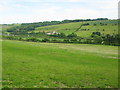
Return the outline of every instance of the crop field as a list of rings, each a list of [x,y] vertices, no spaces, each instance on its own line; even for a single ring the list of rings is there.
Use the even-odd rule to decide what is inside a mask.
[[[3,82],[3,87],[6,88],[60,88],[79,88],[117,88],[118,86],[118,47],[116,46],[99,45],[83,44],[75,44],[55,43],[45,43],[31,42],[3,40],[2,51],[3,63],[3,72],[2,70],[3,78],[2,76]]]

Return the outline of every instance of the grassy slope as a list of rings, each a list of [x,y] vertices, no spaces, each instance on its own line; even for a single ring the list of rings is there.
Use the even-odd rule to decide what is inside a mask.
[[[50,32],[56,31],[57,32],[61,33],[61,32],[66,34],[70,34],[74,31],[79,28],[82,23],[81,22],[78,22],[74,23],[68,23],[55,25],[45,26],[36,28],[35,32],[41,31]]]
[[[7,32],[8,29],[18,26],[22,25],[20,24],[10,24],[6,25],[2,25],[2,33],[6,33],[6,34],[10,32]]]
[[[118,32],[118,26],[114,24],[116,24],[119,23],[115,20],[111,20],[107,21],[99,21],[87,22],[91,24],[88,26],[83,26],[79,31],[75,33],[80,36],[86,36],[84,37],[90,36],[92,32],[101,32],[103,34],[114,34],[112,33],[117,34]],[[103,23],[108,25],[101,26],[100,23]],[[80,30],[83,29],[89,29],[89,31]],[[92,25],[94,24],[98,24],[96,26]],[[104,28],[104,32],[103,30]]]
[[[93,87],[91,88],[102,87],[117,88],[117,81],[118,77],[117,76],[118,70],[117,66],[118,62],[117,57],[118,48],[114,46],[91,45],[83,44],[72,44],[42,43],[27,42],[15,41],[6,41],[8,40],[4,41],[3,42],[3,87],[17,87],[32,87],[36,88],[41,87],[47,88],[45,87],[79,87],[86,88]]]
[[[118,26],[113,25],[118,23],[117,20],[106,20],[108,21],[104,20],[106,21],[92,21],[80,22],[70,23],[55,25],[45,26],[36,28],[35,32],[41,31],[42,33],[42,31],[49,32],[55,31],[58,32],[62,32],[66,34],[66,35],[70,34],[75,31],[80,27],[82,23],[90,23],[90,25],[88,26],[83,26],[83,27],[75,33],[79,36],[85,37],[89,37],[93,31],[94,32],[98,31],[101,32],[103,35],[103,33],[106,34],[111,34],[116,33],[114,34],[118,33]],[[108,25],[106,26],[101,26],[100,23],[103,23]],[[83,31],[85,30],[82,31],[81,29],[89,29],[89,31]],[[94,24],[98,24],[96,26],[92,25]],[[104,28],[105,31],[103,31]]]
[[[7,25],[2,25],[2,30],[5,31],[8,29],[14,27],[22,25],[20,24],[11,24]]]

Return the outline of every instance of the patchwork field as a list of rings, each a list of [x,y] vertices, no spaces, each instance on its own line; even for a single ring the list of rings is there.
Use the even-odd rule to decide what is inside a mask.
[[[102,32],[100,33],[105,35],[108,34],[112,35],[113,34],[118,34],[118,21],[116,20],[103,20],[101,21],[89,21],[79,22],[69,23],[54,25],[44,26],[35,28],[34,32],[44,32],[42,31],[47,32],[55,32],[53,31],[60,33],[65,33],[67,35],[72,33],[76,33],[78,36],[85,37],[89,37],[92,33],[93,32]],[[85,23],[89,23],[89,25],[80,27],[82,24],[87,24]]]
[[[48,43],[27,42],[21,41],[16,41],[4,40],[3,43],[2,47],[3,53],[2,52],[3,62],[3,87],[6,88],[58,88],[56,87],[65,88],[69,88],[69,87],[73,88],[77,87],[84,88],[117,88],[118,86],[118,58],[117,60],[118,54],[118,47],[116,46],[98,45],[78,44]]]

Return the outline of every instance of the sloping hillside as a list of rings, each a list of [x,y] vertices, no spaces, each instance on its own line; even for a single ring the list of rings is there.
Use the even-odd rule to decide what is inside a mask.
[[[54,25],[52,25],[40,27],[35,28],[34,32],[44,32],[42,31],[47,32],[52,32],[63,33],[67,35],[72,33],[76,33],[78,36],[87,37],[91,35],[93,31],[94,32],[101,32],[103,34],[114,34],[112,33],[117,34],[118,32],[118,24],[117,20],[103,20],[105,21],[101,20],[103,21],[89,21],[79,22],[69,23]]]
[[[86,37],[90,36],[92,32],[102,32],[100,33],[105,35],[108,34],[112,35],[113,34],[117,34],[118,32],[118,26],[117,22],[118,24],[117,20],[108,20],[106,21],[98,21],[86,22],[90,24],[86,26],[81,26],[83,27],[76,32],[76,33],[78,36],[82,36]]]
[[[82,24],[82,22],[77,22],[73,23],[68,23],[56,25],[45,26],[43,27],[39,27],[35,29],[35,32],[41,31],[41,32],[45,31],[46,32],[53,32],[54,31],[59,33],[63,33],[67,34],[65,35],[70,34],[78,29]]]
[[[6,30],[9,34],[4,34],[4,38],[9,39],[21,40],[28,41],[47,42],[57,42],[62,43],[60,42],[69,43],[77,43],[98,44],[115,45],[120,45],[119,38],[120,40],[120,35],[118,33],[118,20],[96,20],[92,21],[92,20],[90,21],[82,21],[70,22],[62,23],[64,22],[56,23],[51,22],[35,23],[22,24],[19,26],[13,26],[13,27]]]

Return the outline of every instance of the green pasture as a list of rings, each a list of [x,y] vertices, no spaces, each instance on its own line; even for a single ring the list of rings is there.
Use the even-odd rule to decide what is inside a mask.
[[[74,23],[68,23],[55,25],[45,26],[36,28],[35,32],[40,32],[38,31],[44,32],[42,31],[49,32],[53,32],[54,31],[60,33],[65,33],[66,35],[70,34],[74,31],[78,29],[82,23],[83,22],[76,22]]]
[[[2,26],[2,30],[5,31],[10,28],[22,25],[20,24],[3,24]]]
[[[36,32],[44,32],[42,31],[47,32],[54,32],[54,31],[58,33],[65,33],[67,35],[72,33],[76,33],[78,36],[85,37],[89,37],[92,33],[93,32],[102,32],[100,33],[105,35],[108,34],[112,35],[113,34],[117,34],[118,32],[118,21],[116,20],[104,20],[102,21],[89,21],[79,22],[69,23],[54,25],[46,26],[38,27],[33,31]],[[91,24],[87,26],[83,26],[77,31],[76,31],[82,24],[86,24],[84,23],[88,23]],[[100,24],[108,24],[106,25],[100,26],[102,25]],[[96,24],[95,26],[93,25]]]
[[[99,45],[81,44],[75,44],[55,43],[45,43],[31,42],[17,41],[3,40],[2,45],[2,52],[3,64],[2,62],[3,86],[5,88],[79,88],[117,88],[118,86],[118,47],[116,46]]]

